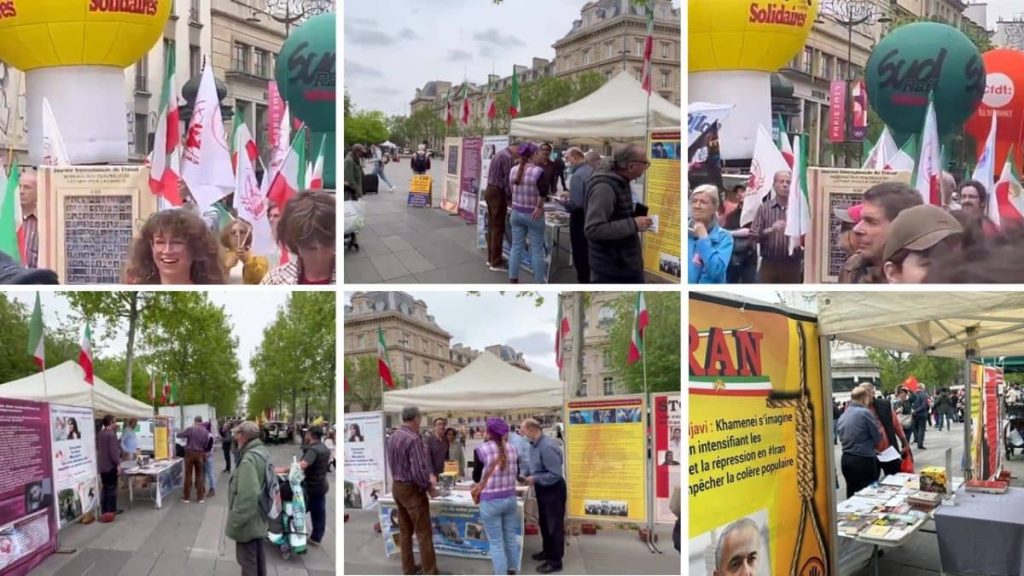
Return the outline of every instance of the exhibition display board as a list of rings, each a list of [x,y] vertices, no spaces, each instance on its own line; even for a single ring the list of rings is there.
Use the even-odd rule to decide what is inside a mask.
[[[52,446],[52,463],[59,529],[62,529],[96,507],[99,501],[99,482],[96,455],[96,446],[93,410],[85,407],[50,404],[50,411]]]
[[[459,190],[458,213],[467,223],[476,224],[479,193],[479,185],[481,180],[483,137],[467,137],[462,140],[461,159],[462,168],[459,178]]]
[[[743,530],[758,541],[765,574],[838,574],[835,550],[835,523],[828,428],[831,424],[831,403],[824,390],[818,329],[815,318],[762,305],[691,292],[689,299],[689,493],[690,575],[721,574],[721,567],[716,567],[716,548],[724,532]]]
[[[127,479],[130,502],[134,503],[136,482],[139,481],[142,489],[149,491],[151,500],[153,500],[157,509],[161,509],[163,499],[184,487],[184,458],[173,458],[168,460],[151,462],[142,467],[133,461],[122,462],[121,474]]]
[[[441,201],[441,209],[456,215],[458,212],[461,183],[462,161],[461,155],[462,147],[462,137],[446,137],[444,141],[444,183]]]
[[[565,412],[568,416],[566,428],[566,478],[568,490],[567,511],[568,518],[614,521],[647,522],[647,449],[645,420],[646,406],[643,395],[603,396],[600,400],[575,400],[566,402]]]
[[[345,508],[369,509],[373,507],[385,490],[384,419],[382,412],[362,412],[360,413],[345,413],[344,418],[344,429],[345,433],[344,452]]]
[[[173,422],[170,417],[160,416],[154,417],[154,460],[165,460],[169,458],[173,455],[174,451],[173,447],[174,443]]]
[[[1001,369],[971,362],[971,393],[970,414],[972,419],[970,453],[974,478],[984,480],[991,480],[998,476],[1003,466],[1004,445],[1003,434],[1003,412],[999,394],[999,383],[1001,379]]]
[[[430,500],[430,517],[432,525],[434,550],[437,555],[490,560],[490,546],[480,514],[479,506],[474,504],[467,489],[456,489],[450,495]],[[387,557],[400,553],[400,544],[397,506],[392,496],[388,494],[380,498],[379,519]],[[515,529],[521,555],[523,548],[524,522],[524,501],[520,498],[517,503],[517,519]],[[414,550],[418,548],[413,538]]]
[[[804,273],[804,282],[809,284],[824,283],[836,283],[847,256],[840,247],[839,241],[841,222],[834,213],[835,208],[848,208],[863,201],[864,192],[876,184],[893,181],[910,184],[911,173],[868,170],[810,167],[808,171],[808,188],[811,206],[811,236],[805,243],[806,251]]]
[[[407,206],[411,207],[428,208],[432,207],[432,178],[428,175],[413,175],[410,180],[409,194],[407,200]]]
[[[24,576],[57,549],[57,523],[54,511],[54,488],[50,409],[48,403],[0,398],[0,572],[6,576]]]
[[[149,190],[149,168],[142,166],[77,166],[73,167],[40,167],[39,214],[45,215],[39,221],[39,266],[56,270],[62,284],[112,284],[121,282],[121,274],[134,238],[148,217],[157,210],[157,197]]]
[[[669,506],[669,500],[674,489],[681,487],[681,463],[684,457],[681,450],[682,407],[680,393],[659,393],[651,395],[651,402],[653,407],[654,479],[655,502],[654,511],[655,521],[659,523],[674,523],[676,519]]]
[[[678,129],[673,131],[653,130],[648,134],[648,157],[651,163],[646,174],[646,189],[645,202],[654,221],[653,227],[643,234],[643,258],[645,270],[656,277],[673,282],[681,282],[681,209],[680,202],[682,186],[681,179],[681,133]]]
[[[477,206],[477,247],[481,250],[486,250],[486,232],[489,226],[485,198],[486,189],[488,185],[490,166],[494,157],[508,146],[510,141],[508,135],[483,136],[483,146],[481,158],[480,185]]]

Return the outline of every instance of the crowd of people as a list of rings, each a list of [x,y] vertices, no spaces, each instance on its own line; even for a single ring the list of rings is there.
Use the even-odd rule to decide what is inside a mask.
[[[201,214],[182,182],[180,192],[187,201],[180,207],[157,211],[148,217],[126,254],[121,280],[127,284],[159,284],[182,285],[207,284],[333,284],[335,280],[335,247],[336,211],[334,194],[313,190],[298,192],[283,207],[270,202],[268,212],[271,234],[278,247],[274,254],[254,255],[252,225],[236,216],[230,196],[220,200],[216,206]],[[19,195],[22,211],[25,253],[20,265],[8,254],[0,254],[0,281],[6,283],[58,284],[58,275],[50,270],[39,270],[39,224],[37,215],[38,175],[33,168],[25,168],[19,176]]]
[[[488,212],[487,265],[494,272],[508,272],[509,283],[517,283],[524,254],[529,249],[534,283],[546,283],[548,260],[545,241],[545,201],[554,200],[562,204],[569,214],[570,242],[578,283],[643,283],[645,279],[639,234],[651,228],[654,220],[646,214],[646,208],[634,198],[629,182],[641,177],[650,165],[645,148],[637,143],[621,146],[605,161],[594,149],[586,152],[574,147],[558,152],[547,142],[537,143],[515,140],[491,159],[484,198]],[[354,144],[347,153],[344,165],[345,199],[357,200],[364,195],[367,169],[394,189],[383,174],[383,161],[361,144]],[[421,144],[410,161],[415,174],[425,174],[431,167],[425,144]],[[503,249],[507,226],[511,237],[509,259],[504,258]],[[570,175],[568,186],[565,179],[567,171]]]
[[[1019,283],[1024,277],[1013,264],[1024,252],[1024,221],[1007,219],[997,224],[988,215],[994,193],[975,180],[956,181],[950,173],[943,173],[940,181],[941,205],[924,204],[919,190],[895,180],[874,185],[865,192],[861,203],[832,211],[838,224],[838,244],[846,258],[838,278],[839,283],[866,284],[972,283]],[[690,217],[688,245],[689,283],[802,283],[806,264],[803,247],[790,248],[790,239],[785,233],[792,174],[787,170],[774,174],[772,189],[760,202],[752,221],[741,226],[744,203],[758,200],[744,195],[744,186],[737,186],[724,194],[713,184],[700,185],[690,193]]]
[[[841,471],[846,483],[848,498],[879,479],[880,473],[887,475],[898,473],[906,462],[914,462],[910,447],[913,442],[918,450],[926,450],[925,439],[927,427],[949,430],[953,422],[964,422],[963,391],[953,391],[948,388],[939,388],[930,394],[926,386],[920,385],[915,392],[904,386],[899,387],[894,395],[878,395],[874,385],[865,383],[855,387],[848,402],[842,404],[833,400],[833,422],[837,440],[842,446]],[[891,448],[900,456],[893,459],[878,458]]]

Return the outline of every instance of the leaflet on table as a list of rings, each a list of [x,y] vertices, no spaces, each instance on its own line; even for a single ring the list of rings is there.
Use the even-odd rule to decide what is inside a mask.
[[[54,489],[50,411],[46,403],[0,398],[0,574],[18,576],[26,575],[56,549],[57,539],[56,515],[54,511]],[[82,423],[91,427],[92,421]]]
[[[441,555],[483,559],[490,558],[490,547],[478,506],[471,504],[457,504],[431,501],[430,512],[435,553]],[[381,501],[379,508],[379,519],[387,556],[391,556],[400,552],[400,544],[397,506],[391,501]],[[524,527],[523,508],[521,504],[517,507],[518,519],[514,527],[520,550],[522,550]],[[418,549],[414,538],[414,552]]]
[[[566,452],[565,456],[568,490],[567,513],[570,518],[576,518],[643,522],[647,520],[647,480],[646,476],[647,460],[646,429],[643,417],[646,409],[643,396],[625,395],[616,397],[605,397],[599,400],[576,400],[567,402],[565,412],[568,416]],[[678,461],[670,459],[668,465],[678,466]]]
[[[59,530],[64,528],[97,506],[99,493],[96,451],[95,430],[93,424],[93,412],[90,408],[55,404],[50,404],[52,444],[52,462],[57,503]]]
[[[767,306],[754,305],[691,291],[689,299],[689,494],[690,574],[712,576],[715,572],[715,550],[723,533],[734,529],[757,531],[767,574],[789,573],[792,566],[797,574],[837,574],[838,558],[830,545],[836,530],[835,507],[829,497],[835,486],[830,482],[828,427],[832,426],[831,413],[824,412],[832,403],[824,394],[818,328],[813,318]]]
[[[344,449],[345,497],[345,508],[368,509],[374,507],[384,490],[385,476],[385,468],[383,414],[379,412],[346,413],[344,423],[345,436]]]

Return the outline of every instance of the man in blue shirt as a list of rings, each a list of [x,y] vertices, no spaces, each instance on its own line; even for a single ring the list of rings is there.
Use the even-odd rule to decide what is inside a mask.
[[[875,415],[868,407],[870,390],[864,386],[856,386],[851,394],[851,400],[837,423],[838,434],[842,447],[841,470],[846,482],[848,499],[857,492],[869,486],[879,478],[879,470],[875,447],[881,437],[880,424]]]
[[[137,422],[136,418],[131,418],[126,422],[121,435],[120,444],[122,455],[122,459],[129,460],[135,459],[138,454],[138,441],[135,433],[135,429]]]
[[[562,470],[563,458],[561,449],[548,437],[543,434],[540,424],[535,419],[525,419],[521,425],[521,431],[531,444],[530,457],[530,475],[524,479],[535,488],[538,506],[540,527],[544,551],[533,555],[533,559],[545,562],[536,568],[538,573],[545,574],[561,571],[564,552],[564,520],[567,495],[567,489]]]
[[[522,425],[520,428],[509,434],[510,443],[516,447],[519,456],[518,460],[519,466],[519,477],[526,477],[530,475],[530,463],[531,445],[522,431]]]
[[[578,283],[585,284],[590,282],[589,257],[587,240],[584,233],[585,211],[585,197],[586,183],[600,159],[600,155],[595,151],[588,152],[591,156],[591,162],[587,161],[583,152],[578,148],[573,147],[566,152],[565,156],[570,166],[571,174],[568,200],[564,204],[570,215],[570,240],[573,260],[573,264],[577,272]]]

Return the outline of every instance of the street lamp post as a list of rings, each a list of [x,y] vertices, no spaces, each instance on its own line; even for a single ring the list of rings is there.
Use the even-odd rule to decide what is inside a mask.
[[[279,23],[284,24],[286,38],[290,33],[290,29],[292,25],[302,22],[311,17],[321,14],[335,11],[335,0],[266,0],[265,12],[268,17]]]

